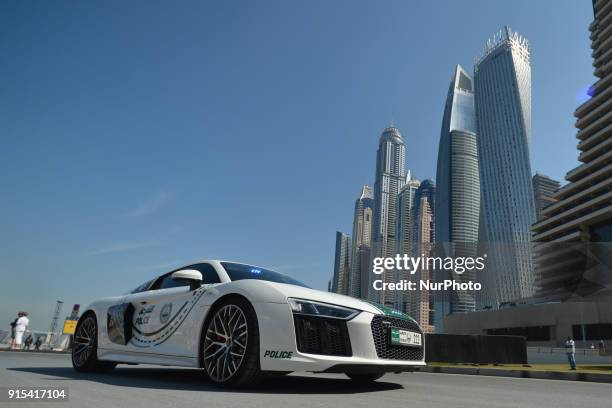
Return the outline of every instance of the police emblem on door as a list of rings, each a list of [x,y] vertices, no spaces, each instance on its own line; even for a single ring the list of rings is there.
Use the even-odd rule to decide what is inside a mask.
[[[173,304],[169,303],[164,305],[160,312],[160,321],[163,325],[164,324],[169,320],[171,313],[172,309],[172,305]]]

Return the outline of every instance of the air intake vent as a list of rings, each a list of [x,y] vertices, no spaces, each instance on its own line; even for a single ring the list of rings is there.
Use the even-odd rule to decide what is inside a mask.
[[[295,314],[294,320],[298,350],[303,353],[329,355],[342,356],[352,356],[352,350],[345,320],[315,317]]]

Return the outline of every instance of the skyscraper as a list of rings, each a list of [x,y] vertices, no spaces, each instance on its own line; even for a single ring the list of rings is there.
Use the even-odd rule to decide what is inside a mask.
[[[435,330],[434,325],[435,321],[434,316],[434,299],[432,293],[417,286],[417,290],[412,293],[409,302],[409,306],[408,313],[415,318],[425,333],[433,333]],[[433,214],[430,207],[427,195],[421,195],[419,201],[417,217],[417,242],[418,240],[417,254],[424,256],[429,256],[433,248],[433,241],[430,240],[434,235],[432,231],[434,224]],[[415,274],[413,280],[417,282],[430,280],[431,274],[428,265],[424,264]]]
[[[417,241],[417,230],[416,226],[417,216],[417,192],[420,186],[420,182],[412,175],[411,171],[408,171],[405,183],[398,196],[398,244],[397,253],[413,256],[415,249],[414,247]]]
[[[416,225],[417,219],[416,206],[416,197],[420,182],[413,177],[410,171],[408,171],[405,183],[398,196],[398,245],[396,253],[403,255],[405,254],[411,257],[418,256],[418,252],[419,248],[417,238],[417,229]],[[401,291],[396,298],[396,307],[403,312],[409,312],[410,306],[409,304],[414,294],[409,291]],[[413,278],[409,271],[397,271],[396,281],[405,279],[410,280]]]
[[[372,190],[369,186],[365,185],[362,189],[360,197],[355,201],[352,240],[352,247],[350,263],[350,275],[349,294],[354,297],[367,298],[369,278],[368,277],[370,265],[369,260],[365,259],[367,262],[363,264],[365,253],[369,255],[371,246],[372,224],[374,201],[372,197]]]
[[[533,295],[533,274],[530,225],[535,221],[535,211],[530,158],[531,116],[531,74],[529,45],[525,38],[506,27],[486,43],[483,55],[476,61],[474,79],[478,142],[478,157],[480,169],[483,234],[481,241],[488,241],[486,272],[487,277],[483,283],[482,296],[483,306],[497,307],[500,303],[527,297]]]
[[[383,132],[380,138],[377,153],[375,182],[374,189],[374,217],[372,239],[372,257],[395,257],[397,250],[397,242],[398,208],[397,197],[405,182],[405,171],[404,167],[405,157],[405,146],[399,129],[392,127],[388,127]],[[393,292],[372,292],[371,299],[391,306],[395,305],[395,297]],[[383,274],[381,278],[385,282],[393,282],[395,277],[395,271],[388,271]]]
[[[443,118],[438,151],[434,210],[435,218],[435,234],[436,250],[440,256],[475,256],[479,227],[480,195],[480,179],[479,174],[473,80],[463,67],[457,65],[449,87]],[[436,301],[436,314],[437,324],[447,314],[469,312],[475,310],[475,301],[473,293],[444,291],[438,294]],[[445,279],[470,280],[474,278],[473,274],[458,275],[442,271],[431,271],[440,282]]]
[[[416,238],[420,243],[423,239],[427,239],[427,242],[434,243],[435,241],[435,213],[434,215],[436,189],[434,181],[425,178],[420,184],[417,190],[415,200],[415,214],[417,214],[417,219],[416,223],[417,233]],[[420,229],[420,207],[422,198],[426,198],[430,209],[431,215],[430,228],[428,228],[430,236],[428,237],[421,237],[421,233],[426,230]]]
[[[350,236],[337,230],[336,235],[335,255],[334,268],[331,291],[340,294],[348,294],[349,276],[349,262],[351,250],[351,241]]]
[[[538,268],[537,296],[550,297],[563,300],[575,295],[584,296],[604,294],[609,297],[612,290],[612,258],[610,247],[612,240],[612,151],[612,69],[610,63],[610,22],[612,11],[609,1],[595,0],[593,4],[594,20],[589,26],[594,70],[597,79],[588,92],[590,98],[577,108],[575,112],[580,165],[568,172],[565,177],[568,182],[554,194],[557,201],[542,210],[542,217],[533,227],[533,240],[537,242],[538,262],[546,268]]]
[[[536,211],[536,220],[541,220],[542,216],[542,210],[549,205],[557,201],[554,197],[555,193],[560,187],[560,182],[542,174],[536,173],[533,177],[533,183],[534,196]]]

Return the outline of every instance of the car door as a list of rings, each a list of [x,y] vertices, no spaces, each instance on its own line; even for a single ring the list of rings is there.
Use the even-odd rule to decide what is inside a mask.
[[[172,279],[173,271],[161,276],[147,291],[128,295],[124,302],[133,306],[131,333],[130,339],[125,346],[126,350],[137,353],[151,353],[176,356],[191,357],[197,354],[197,345],[200,327],[195,323],[200,320],[196,318],[202,315],[199,310],[193,311],[201,297],[209,286],[220,282],[214,267],[208,264],[196,264],[180,269],[195,269],[201,271],[203,278],[202,287],[191,291],[187,283]]]

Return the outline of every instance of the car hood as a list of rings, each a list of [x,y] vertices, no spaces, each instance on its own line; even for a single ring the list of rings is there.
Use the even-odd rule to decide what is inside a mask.
[[[376,314],[385,314],[382,306],[374,305],[365,301],[344,295],[307,288],[300,286],[253,279],[254,280],[243,280],[231,282],[231,284],[242,288],[249,293],[250,297],[255,301],[260,302],[287,303],[287,298],[297,298],[333,304],[351,308]]]

